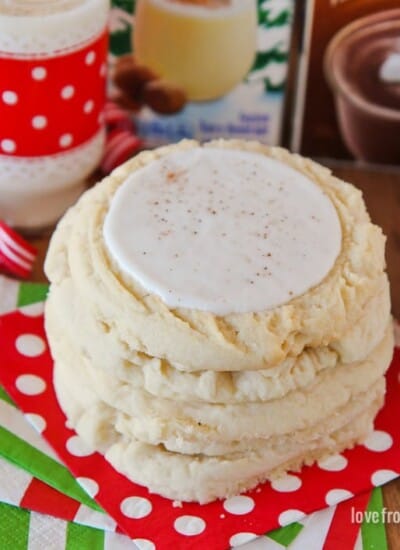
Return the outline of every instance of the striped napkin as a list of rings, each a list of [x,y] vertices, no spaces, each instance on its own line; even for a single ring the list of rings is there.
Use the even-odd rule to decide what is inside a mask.
[[[35,420],[22,414],[4,390],[0,386],[0,499],[1,505],[0,516],[10,516],[11,522],[17,526],[11,539],[9,529],[2,535],[0,530],[0,548],[8,548],[4,543],[6,539],[11,549],[18,548],[17,542],[21,538],[29,543],[19,548],[34,548],[33,542],[47,536],[58,543],[54,550],[74,548],[74,537],[81,537],[91,545],[83,546],[83,542],[79,549],[117,549],[135,548],[134,544],[126,536],[114,533],[117,528],[115,523],[80,486],[47,444],[29,423]],[[296,537],[303,528],[303,523],[297,522],[269,534],[268,539],[274,548],[286,548]],[[46,518],[43,514],[53,515],[64,520],[52,518],[46,524]],[[57,530],[57,536],[53,536],[53,530]],[[15,506],[26,509],[18,511]],[[91,489],[84,484],[85,490]],[[18,531],[24,531],[23,537]],[[118,546],[109,546],[118,542]],[[46,525],[49,530],[46,536]]]
[[[1,502],[0,507],[0,549],[5,550],[64,550],[137,550],[135,545],[127,536],[82,525],[20,508]]]

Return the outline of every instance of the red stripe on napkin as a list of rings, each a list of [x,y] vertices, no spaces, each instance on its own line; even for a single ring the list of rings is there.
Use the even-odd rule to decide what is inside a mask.
[[[73,521],[80,506],[79,502],[44,483],[37,478],[33,478],[24,495],[20,503],[21,507],[41,513],[59,517],[68,521]]]
[[[323,550],[336,550],[339,548],[354,548],[361,525],[352,519],[357,511],[365,512],[372,492],[365,492],[341,503],[337,507],[328,531]]]

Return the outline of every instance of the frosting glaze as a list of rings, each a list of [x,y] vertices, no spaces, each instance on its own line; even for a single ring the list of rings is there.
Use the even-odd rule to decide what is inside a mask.
[[[138,170],[127,178],[114,195],[104,222],[103,232],[105,243],[111,257],[123,272],[141,284],[146,290],[162,299],[169,307],[191,308],[211,312],[218,315],[265,311],[285,303],[321,282],[333,266],[341,248],[341,227],[335,208],[324,192],[309,178],[283,163],[260,154],[235,150],[225,150],[209,147],[197,147],[189,150],[175,151]]]

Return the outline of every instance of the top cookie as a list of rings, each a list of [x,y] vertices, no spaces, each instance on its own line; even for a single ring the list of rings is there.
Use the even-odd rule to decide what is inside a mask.
[[[77,293],[103,331],[113,334],[117,348],[164,359],[176,368],[187,371],[207,370],[228,371],[265,369],[301,352],[305,347],[326,345],[341,338],[362,313],[364,306],[375,293],[384,269],[384,238],[380,229],[371,223],[359,191],[332,176],[328,169],[282,149],[266,147],[254,142],[218,140],[202,146],[191,140],[142,154],[114,171],[112,175],[86,193],[61,221],[52,240],[46,262],[46,272],[54,287],[72,283]]]

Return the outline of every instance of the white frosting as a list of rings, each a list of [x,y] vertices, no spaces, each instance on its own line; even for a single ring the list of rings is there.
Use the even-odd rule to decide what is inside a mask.
[[[0,53],[19,54],[23,55],[32,54],[50,54],[59,50],[70,49],[85,42],[99,34],[106,27],[109,8],[109,0],[82,0],[78,2],[74,0],[41,2],[40,1],[20,2],[0,0]]]
[[[158,296],[171,307],[195,308],[222,315],[235,312],[256,312],[276,307],[303,293],[321,281],[332,267],[341,247],[341,229],[335,207],[321,189],[308,178],[283,163],[261,155],[242,151],[196,147],[192,149],[171,153],[133,173],[120,187],[113,198],[104,222],[104,239],[110,254],[122,271],[131,276],[150,292]]]

